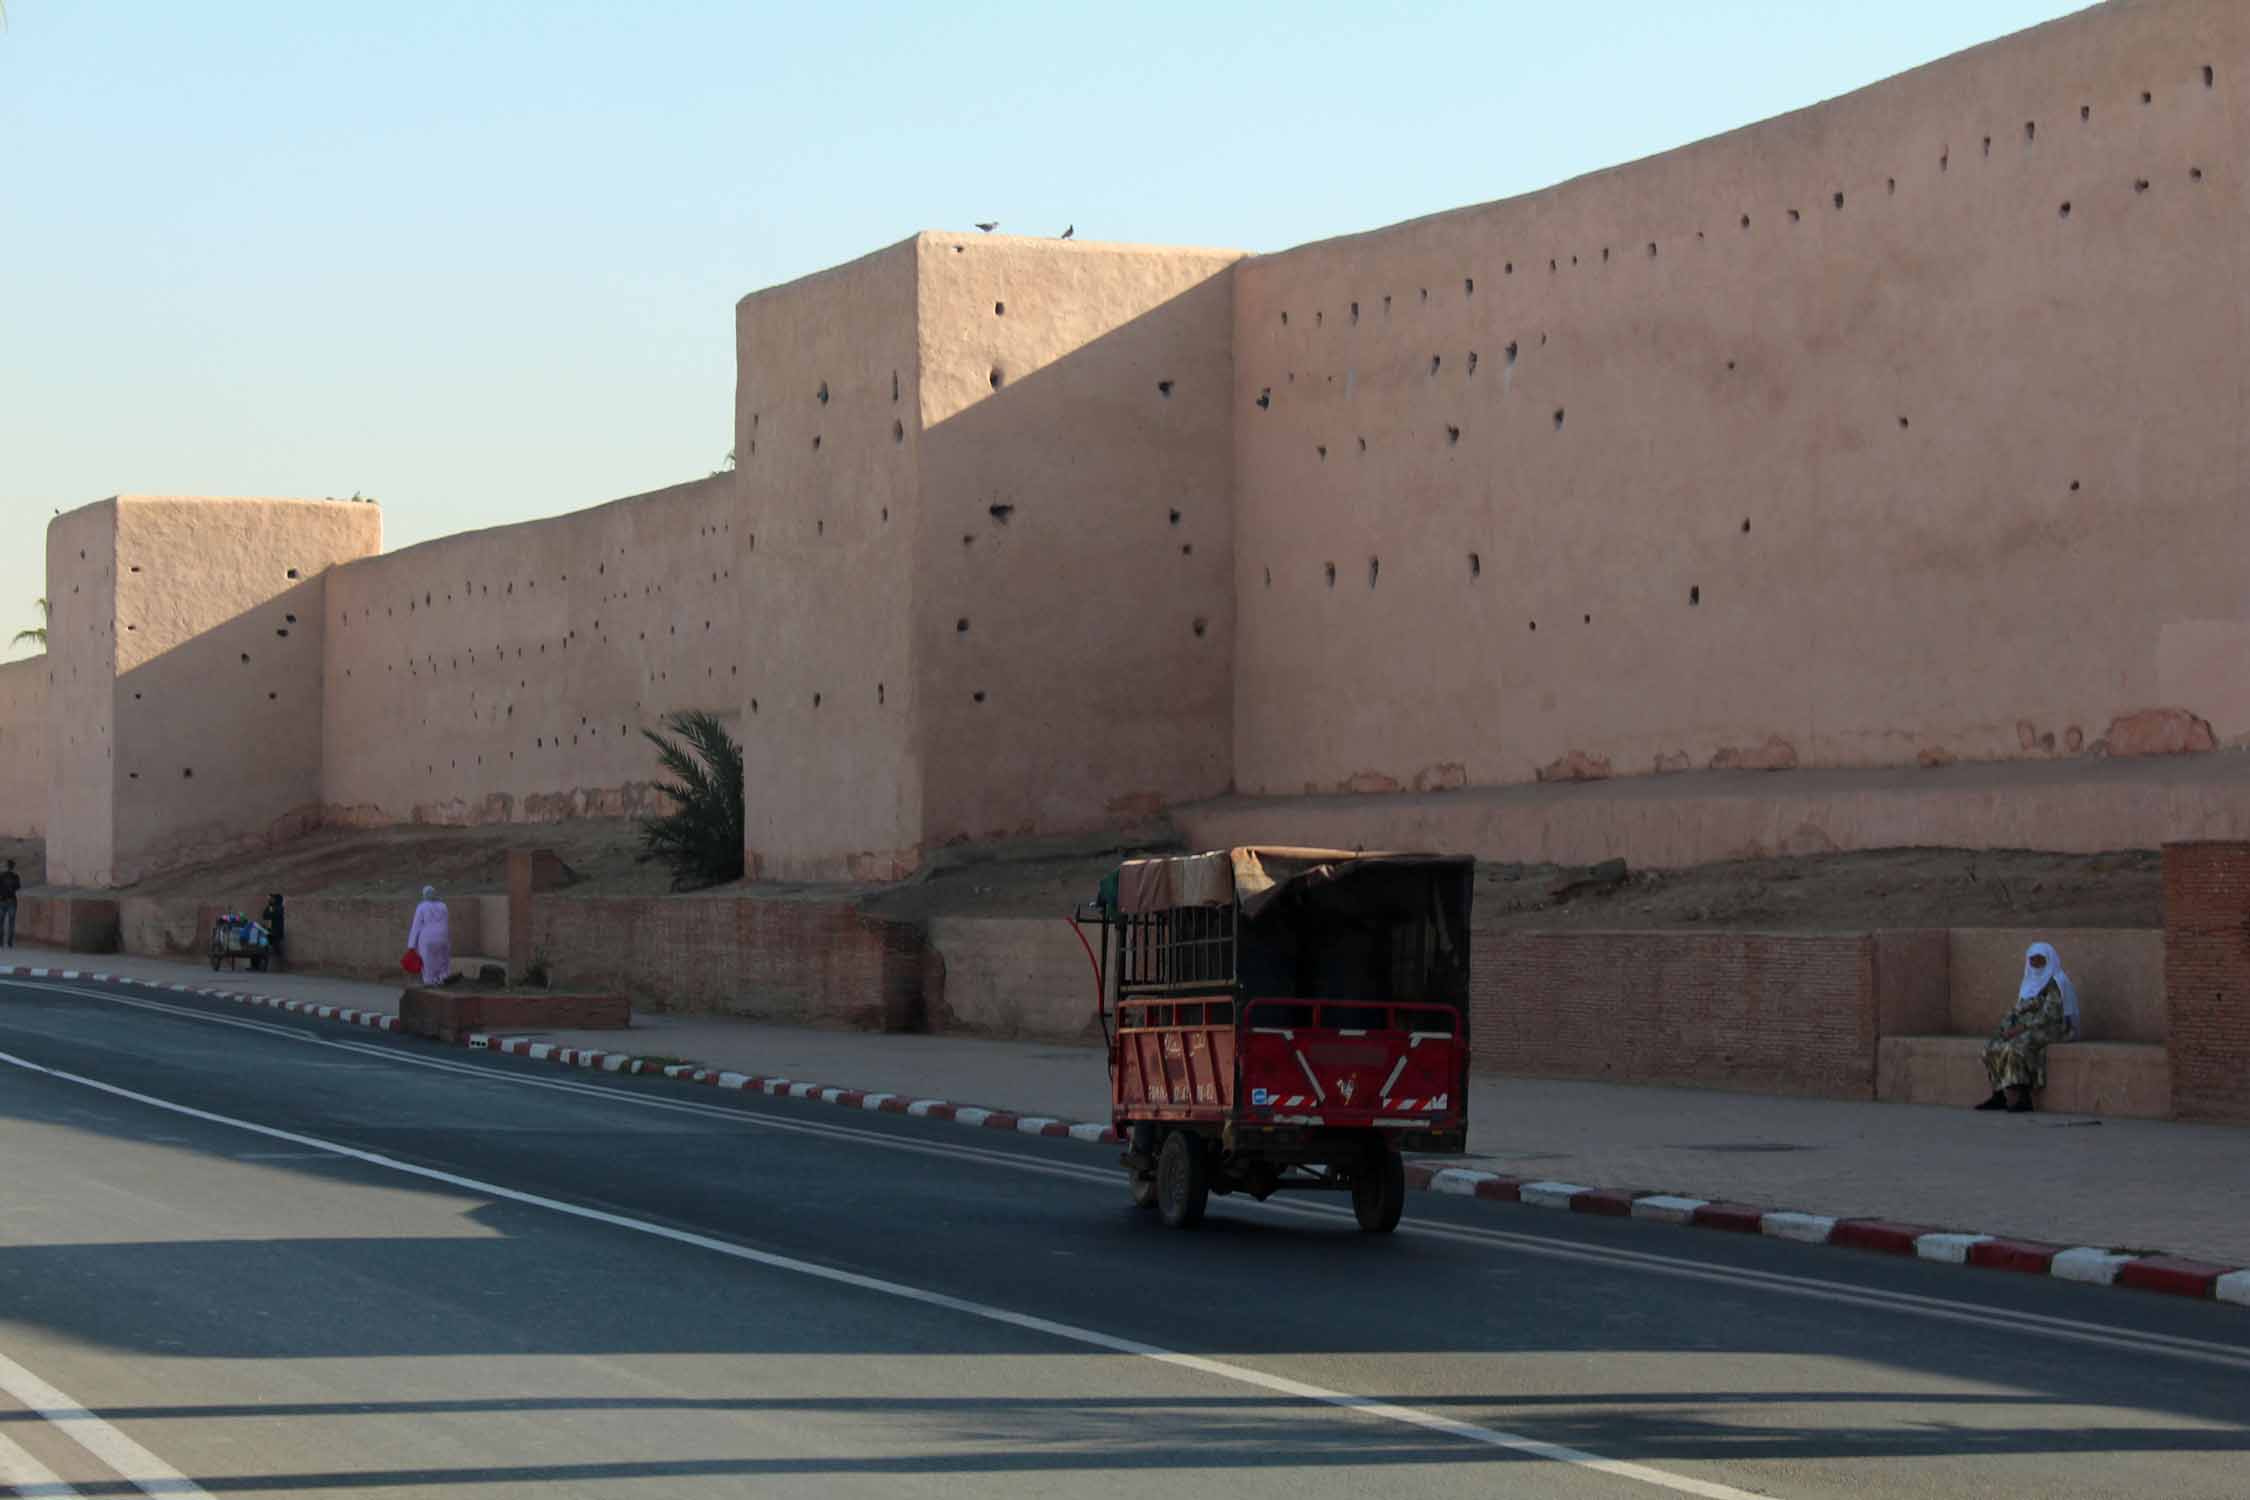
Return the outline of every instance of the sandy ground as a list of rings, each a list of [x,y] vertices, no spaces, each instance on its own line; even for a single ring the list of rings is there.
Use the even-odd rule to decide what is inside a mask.
[[[2152,850],[2091,855],[1909,849],[1723,863],[1678,871],[1632,871],[1621,884],[1571,893],[1585,870],[1495,865],[1480,867],[1475,898],[1478,926],[1490,928],[1734,928],[1802,930],[1937,926],[2160,927],[2161,857]],[[131,888],[135,895],[176,896],[217,889],[279,889],[294,895],[378,896],[430,883],[459,896],[503,891],[509,848],[553,848],[577,874],[574,895],[657,895],[669,889],[668,872],[638,859],[638,834],[631,820],[581,820],[556,824],[322,832],[268,853],[170,873]],[[863,904],[871,913],[908,921],[940,916],[1057,916],[1088,899],[1125,850],[965,863],[896,887],[862,889]],[[44,874],[43,850],[37,842],[0,841],[0,857],[15,858],[29,886]],[[836,897],[839,887],[760,887],[759,894]]]

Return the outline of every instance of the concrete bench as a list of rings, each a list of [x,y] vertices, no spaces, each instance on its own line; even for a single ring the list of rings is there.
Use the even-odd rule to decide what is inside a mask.
[[[2048,1112],[2134,1118],[2169,1118],[2172,1113],[2169,1056],[2163,1044],[2081,1041],[2052,1044],[2047,1053],[2048,1086],[2036,1102]],[[1991,1091],[1981,1060],[1987,1038],[1970,1036],[1892,1036],[1878,1041],[1877,1097],[1885,1101],[1966,1107],[1982,1101]]]

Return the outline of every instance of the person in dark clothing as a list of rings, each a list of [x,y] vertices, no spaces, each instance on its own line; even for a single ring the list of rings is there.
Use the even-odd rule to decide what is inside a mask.
[[[269,967],[277,971],[284,966],[285,958],[285,908],[282,893],[272,893],[261,917],[261,922],[268,932],[270,952]]]
[[[0,947],[15,948],[18,908],[18,898],[22,883],[12,859],[5,861],[4,868],[0,868]]]

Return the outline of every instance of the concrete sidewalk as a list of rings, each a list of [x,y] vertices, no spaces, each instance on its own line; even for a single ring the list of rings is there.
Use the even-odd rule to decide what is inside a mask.
[[[2155,1250],[2250,1266],[2250,1130],[2169,1122],[1974,1113],[1966,1110],[1479,1075],[1471,1083],[1470,1166],[1510,1176],[1759,1204],[1837,1217],[1886,1219],[2064,1244]],[[716,1069],[1076,1121],[1107,1121],[1106,1061],[1098,1049],[941,1036],[838,1032],[711,1017],[636,1015],[631,1030],[540,1033],[536,1039],[559,1046],[692,1062]],[[400,989],[307,975],[218,976],[226,988],[395,1015]],[[213,984],[209,968],[123,956],[68,962],[157,983]],[[18,949],[16,962],[61,961]]]

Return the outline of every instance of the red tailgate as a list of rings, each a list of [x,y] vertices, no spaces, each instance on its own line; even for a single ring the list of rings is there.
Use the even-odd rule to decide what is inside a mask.
[[[1424,1005],[1262,1000],[1250,1005],[1243,1045],[1243,1103],[1245,1116],[1285,1124],[1422,1127],[1457,1117],[1463,1112],[1459,1026],[1451,1009]]]

